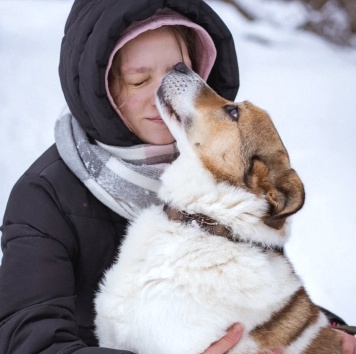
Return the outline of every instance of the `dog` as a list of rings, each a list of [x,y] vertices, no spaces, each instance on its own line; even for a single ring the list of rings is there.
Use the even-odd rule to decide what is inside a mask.
[[[253,354],[283,345],[286,354],[341,354],[341,335],[328,326],[328,319],[311,300],[283,251],[290,229],[287,218],[302,208],[305,197],[303,184],[295,171],[291,168],[288,154],[268,114],[247,101],[240,103],[231,102],[219,96],[196,74],[183,63],[178,63],[163,79],[156,96],[156,104],[163,119],[175,138],[180,155],[163,173],[159,195],[163,206],[153,206],[143,211],[129,227],[115,263],[105,274],[95,300],[96,317],[95,324],[100,346],[131,351],[138,354],[199,354],[223,336],[231,325],[239,321],[244,327],[243,338],[227,353],[232,354]]]

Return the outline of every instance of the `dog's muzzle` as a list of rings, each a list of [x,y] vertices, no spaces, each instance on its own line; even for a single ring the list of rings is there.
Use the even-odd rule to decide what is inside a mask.
[[[190,69],[182,62],[180,62],[174,66],[172,70],[170,71],[163,77],[161,85],[157,92],[157,96],[159,105],[166,109],[169,114],[174,114],[178,121],[185,121],[185,118],[191,116],[195,98],[200,90],[205,84],[203,80],[194,72]]]

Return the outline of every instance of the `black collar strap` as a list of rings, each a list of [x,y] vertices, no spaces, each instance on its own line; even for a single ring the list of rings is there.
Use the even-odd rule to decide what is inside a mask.
[[[198,213],[196,214],[190,214],[184,211],[175,208],[165,203],[162,210],[167,214],[169,220],[181,222],[185,224],[189,224],[195,221],[199,226],[203,230],[212,235],[224,237],[234,242],[241,242],[248,243],[261,249],[264,251],[273,251],[280,254],[283,254],[283,248],[276,246],[275,247],[267,246],[259,242],[246,241],[233,234],[233,232],[231,228],[222,224],[215,220],[203,214]]]

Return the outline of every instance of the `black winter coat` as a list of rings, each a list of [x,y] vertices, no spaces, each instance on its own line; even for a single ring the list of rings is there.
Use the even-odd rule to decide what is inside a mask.
[[[3,257],[0,272],[0,354],[8,354],[63,354],[76,353],[85,354],[126,353],[118,350],[98,348],[94,333],[93,321],[94,317],[93,298],[104,271],[113,261],[128,221],[116,214],[96,199],[67,167],[59,155],[56,147],[52,145],[29,169],[20,179],[13,189],[7,206],[2,228],[2,241]],[[111,145],[128,146],[142,142],[127,129],[109,103],[105,92],[104,73],[109,56],[120,34],[131,22],[149,17],[159,8],[169,7],[183,14],[209,31],[217,49],[217,59],[207,83],[221,95],[233,101],[238,89],[238,69],[233,41],[230,33],[222,21],[202,0],[75,0],[67,22],[62,45],[59,71],[63,91],[70,110],[90,137]]]

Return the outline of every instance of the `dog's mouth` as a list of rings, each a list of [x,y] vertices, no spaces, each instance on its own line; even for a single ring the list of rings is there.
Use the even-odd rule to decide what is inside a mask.
[[[168,106],[166,106],[170,114],[170,115],[174,116],[179,123],[182,123],[182,120],[180,116],[174,109],[172,105],[168,104],[166,105]]]
[[[165,92],[164,87],[162,84],[157,91],[157,96],[159,104],[160,107],[164,110],[166,114],[162,114],[162,119],[165,120],[167,115],[170,117],[174,117],[179,123],[182,123],[182,119],[180,115],[174,108],[171,102],[168,100],[167,95]]]

